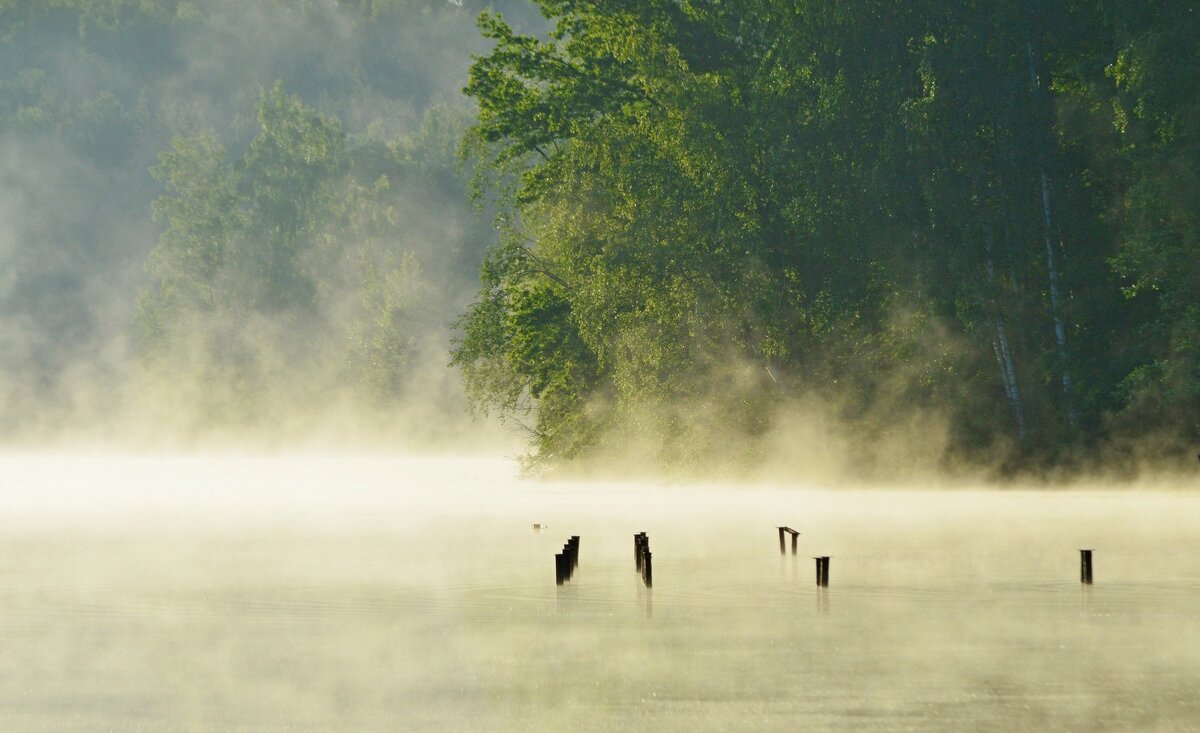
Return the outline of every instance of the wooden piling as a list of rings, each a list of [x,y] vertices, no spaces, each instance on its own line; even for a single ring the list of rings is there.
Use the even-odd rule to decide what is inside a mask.
[[[649,548],[649,539],[644,531],[635,535],[635,563],[636,569],[646,587],[651,587],[652,583],[652,575],[651,554]]]
[[[1080,549],[1081,571],[1081,583],[1087,585],[1093,584],[1093,570],[1092,559],[1093,549]]]
[[[777,527],[779,539],[780,555],[786,555],[785,542],[785,533],[790,534],[791,538],[792,555],[795,556],[797,553],[797,545],[799,533],[798,531],[786,526]]]
[[[829,579],[829,564],[830,558],[827,556],[814,557],[816,573],[816,585],[819,587],[828,587]]]
[[[562,585],[570,580],[574,571],[578,566],[578,560],[580,540],[580,536],[571,536],[564,545],[561,552],[555,555],[556,577],[556,585]]]

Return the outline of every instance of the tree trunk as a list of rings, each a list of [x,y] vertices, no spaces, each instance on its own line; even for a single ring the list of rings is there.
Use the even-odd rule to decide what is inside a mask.
[[[1007,337],[1003,318],[997,317],[994,322],[996,334],[994,345],[1006,392],[1010,405],[1019,440],[1024,443],[1027,433],[1024,413],[1013,360]]]
[[[988,300],[994,332],[993,345],[1005,390],[1013,415],[1014,422],[1019,440],[1024,443],[1027,433],[1024,412],[1014,364],[1003,317],[996,298],[995,269],[991,236],[988,235],[985,246],[988,289]]]
[[[1062,314],[1059,277],[1054,248],[1049,179],[1046,170],[1046,154],[1040,129],[1036,137],[1036,154],[1041,186],[1041,203],[1043,223],[1043,236],[1045,248],[1054,331],[1064,404],[1066,408],[1068,425],[1074,430],[1076,424],[1076,415],[1072,394],[1073,390],[1067,353],[1066,330]],[[1027,57],[1030,76],[1031,92],[1039,113],[1037,117],[1041,120],[1040,107],[1040,85],[1037,75],[1032,46],[1032,42],[1027,42]]]

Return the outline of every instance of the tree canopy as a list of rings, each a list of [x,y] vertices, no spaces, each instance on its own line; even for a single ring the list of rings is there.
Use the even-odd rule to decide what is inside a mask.
[[[454,357],[477,404],[514,418],[531,429],[534,462],[597,454],[620,435],[668,465],[753,457],[787,413],[818,402],[865,447],[917,414],[936,415],[948,433],[939,458],[1026,469],[1128,452],[1149,432],[1165,455],[1200,437],[1197,260],[1197,11],[1185,2],[1128,7],[1083,0],[1001,3],[852,0],[848,2],[537,0],[554,29],[545,37],[518,33],[496,13],[483,13],[478,26],[495,48],[475,59],[465,91],[480,107],[463,149],[480,163],[479,190],[500,202],[502,238],[488,257],[479,298],[462,319]]]
[[[471,50],[486,50],[473,25],[481,1],[408,0],[0,0],[0,176],[6,190],[0,212],[0,440],[94,432],[167,441],[239,427],[241,435],[273,440],[333,422],[351,425],[359,437],[370,437],[380,423],[403,424],[410,409],[466,412],[455,380],[445,367],[450,321],[470,298],[490,227],[472,208],[455,150],[472,108],[460,92]]]

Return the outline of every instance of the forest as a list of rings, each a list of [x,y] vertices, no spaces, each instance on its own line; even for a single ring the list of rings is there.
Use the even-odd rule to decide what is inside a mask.
[[[1194,463],[1200,422],[1200,9],[1187,2],[896,0],[462,0],[0,0],[0,438],[9,443],[107,436],[142,442],[230,435],[286,440],[321,430],[396,438],[454,432],[470,414],[497,416],[524,438],[531,470],[623,462],[691,473],[821,455],[865,476],[966,467],[995,476]]]
[[[429,416],[468,414],[457,378],[446,366],[451,321],[469,302],[492,230],[490,218],[470,201],[457,149],[473,108],[461,93],[471,53],[487,50],[474,22],[482,5],[425,0],[260,0],[0,0],[0,308],[0,436],[5,443],[187,446],[206,441],[285,444],[318,431],[386,444],[409,433],[404,424],[422,418],[424,440],[453,422]]]
[[[638,455],[666,465],[709,465],[715,460],[755,461],[780,448],[779,434],[796,415],[817,416],[850,445],[860,468],[887,476],[921,450],[938,465],[984,467],[994,475],[1194,460],[1200,420],[1200,9],[1188,2],[890,0],[709,2],[704,0],[537,0],[553,29],[542,35],[523,33],[492,12],[479,19],[492,51],[475,59],[465,91],[479,106],[464,147],[476,162],[475,191],[498,202],[501,239],[486,255],[482,289],[461,322],[453,356],[476,403],[522,422],[531,435],[534,462],[585,461],[637,436]]]

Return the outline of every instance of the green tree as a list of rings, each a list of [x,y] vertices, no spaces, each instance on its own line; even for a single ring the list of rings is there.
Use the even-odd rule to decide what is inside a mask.
[[[950,457],[1008,455],[1016,466],[1060,462],[1111,438],[1112,416],[1142,405],[1193,404],[1192,279],[1191,194],[1166,196],[1163,184],[1191,154],[1189,85],[1141,81],[1178,62],[1191,63],[1194,27],[1186,8],[1095,12],[1083,3],[984,5],[966,2],[740,3],[541,0],[538,5],[555,26],[545,38],[517,33],[497,15],[483,15],[480,26],[495,48],[475,61],[466,91],[480,107],[463,149],[479,163],[481,189],[495,194],[503,211],[503,236],[479,300],[464,318],[455,362],[463,366],[471,394],[482,405],[537,413],[535,458],[585,454],[602,448],[607,434],[633,434],[668,463],[749,451],[791,395],[821,394],[864,444],[915,412],[939,413],[950,427]],[[545,406],[539,373],[561,372],[583,353],[596,368],[574,386],[568,408]],[[1097,109],[1111,104],[1145,142],[1124,152]],[[511,352],[520,339],[551,346],[568,330],[587,348],[539,348],[536,371]],[[518,319],[514,310],[534,288],[552,289],[557,307]],[[1128,291],[1162,291],[1160,318],[1120,297],[1123,277]],[[560,424],[589,424],[586,431],[567,431],[573,450],[543,441]],[[1142,327],[1159,334],[1153,357],[1126,334]],[[1118,57],[1099,63],[1113,47],[1103,35],[1118,32]],[[1138,181],[1126,192],[1119,188],[1126,167]],[[1126,208],[1117,221],[1110,215],[1115,197]],[[708,435],[737,437],[711,446]]]
[[[168,193],[155,202],[155,216],[166,228],[148,264],[154,283],[141,297],[144,354],[155,367],[199,373],[212,395],[212,413],[229,419],[250,420],[259,412],[298,397],[318,402],[340,382],[361,383],[364,399],[392,401],[402,393],[414,344],[414,320],[422,307],[422,272],[414,255],[394,247],[398,221],[391,205],[392,181],[402,170],[386,147],[383,162],[359,154],[336,120],[322,115],[276,84],[258,103],[259,131],[242,156],[232,161],[210,136],[176,139],[153,171]],[[223,414],[233,404],[244,412]],[[363,175],[376,175],[374,182],[362,182]],[[296,392],[298,376],[305,386]]]

